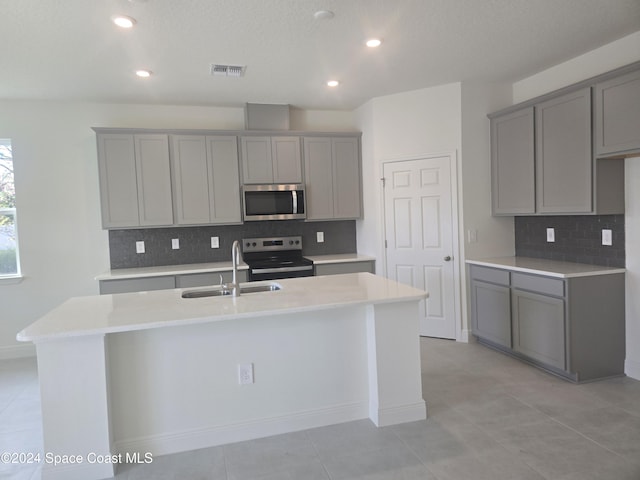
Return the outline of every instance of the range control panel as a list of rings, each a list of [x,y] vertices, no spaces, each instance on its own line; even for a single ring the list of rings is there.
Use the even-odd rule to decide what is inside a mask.
[[[257,252],[279,251],[288,250],[302,250],[302,236],[288,236],[286,237],[252,238],[242,239],[242,248],[244,253]]]

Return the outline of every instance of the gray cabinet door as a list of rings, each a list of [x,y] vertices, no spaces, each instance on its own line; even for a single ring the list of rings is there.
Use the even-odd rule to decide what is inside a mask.
[[[102,218],[103,228],[114,228],[144,226],[165,226],[173,224],[173,214],[168,136],[163,134],[134,135],[128,134],[97,134]]]
[[[473,330],[473,334],[499,345],[509,348],[511,348],[511,321],[510,298],[510,288],[507,286],[496,285],[476,280],[471,280],[471,307]]]
[[[292,184],[302,183],[302,169],[300,145],[300,141],[298,137],[272,137],[271,141],[273,169],[273,183]]]
[[[562,370],[566,370],[565,339],[565,304],[564,299],[551,297],[524,291],[512,289],[513,348],[513,350],[535,360]]]
[[[304,147],[305,177],[306,193],[307,220],[322,220],[334,218],[333,189],[332,142],[330,137],[306,137],[303,139]]]
[[[318,220],[359,218],[362,212],[359,140],[353,137],[304,137],[304,152],[307,216],[307,220]]]
[[[619,153],[640,152],[640,70],[605,82],[597,84],[595,88],[595,142],[596,156],[604,156]]]
[[[241,142],[241,151],[243,178],[244,184],[268,184],[274,182],[271,141],[271,137],[252,137],[242,137]]]
[[[496,118],[491,119],[492,182],[492,199],[493,215],[534,214],[535,208],[534,112],[533,107],[529,107],[522,110]]]
[[[138,196],[134,139],[133,135],[125,134],[97,134],[102,223],[103,228],[114,228],[139,226]]]
[[[207,143],[208,173],[209,185],[210,215],[209,223],[220,224],[241,223],[241,199],[240,195],[238,157],[236,136],[207,136]]]
[[[334,218],[342,219],[361,218],[361,180],[359,146],[357,138],[334,138],[332,141],[332,157],[334,208]]]
[[[173,211],[168,136],[163,134],[140,134],[134,136],[137,179],[137,190],[140,226],[165,226],[174,224]]]
[[[210,222],[209,176],[208,167],[206,137],[197,135],[173,135],[172,140],[172,156],[176,205],[176,223],[183,225],[189,225],[206,224]]]
[[[592,211],[592,172],[593,168],[591,126],[591,88],[587,88],[538,104],[535,109],[536,123],[536,200],[538,213],[588,213]]]

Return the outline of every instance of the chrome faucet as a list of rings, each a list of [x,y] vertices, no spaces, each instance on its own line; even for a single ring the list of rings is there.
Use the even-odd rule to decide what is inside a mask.
[[[235,240],[232,245],[232,253],[231,251],[232,258],[232,283],[226,286],[231,289],[232,295],[234,297],[240,296],[240,287],[237,278],[237,274],[238,266],[240,262],[241,258],[240,243],[238,240]]]

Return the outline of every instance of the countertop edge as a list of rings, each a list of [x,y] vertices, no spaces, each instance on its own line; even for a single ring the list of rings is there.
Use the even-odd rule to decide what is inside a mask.
[[[513,271],[541,275],[551,277],[567,279],[568,278],[573,278],[615,274],[626,273],[626,268],[601,266],[575,263],[573,262],[560,262],[566,264],[572,264],[594,268],[594,270],[579,272],[571,272],[565,273],[557,271],[548,270],[541,268],[526,267],[514,265],[510,265],[507,263],[501,263],[496,259],[469,259],[464,262],[468,264]],[[504,257],[506,262],[516,257]]]

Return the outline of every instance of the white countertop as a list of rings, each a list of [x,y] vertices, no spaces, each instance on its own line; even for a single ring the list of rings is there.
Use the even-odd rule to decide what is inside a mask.
[[[120,280],[138,278],[145,278],[172,275],[182,275],[202,273],[214,273],[232,270],[232,265],[231,261],[215,262],[206,263],[160,266],[133,268],[113,269],[96,276],[95,280],[101,281],[110,280]],[[304,256],[317,264],[325,264],[355,262],[374,261],[375,257],[352,253],[350,254],[316,255],[310,256]],[[247,270],[248,266],[242,262],[239,266],[239,270]]]
[[[371,256],[354,253],[350,253],[348,254],[318,255],[310,255],[312,256],[305,255],[305,258],[312,260],[314,264],[330,264],[343,263],[356,262],[375,261],[375,257]]]
[[[542,275],[560,278],[566,278],[625,273],[626,269],[622,268],[609,267],[543,259],[524,257],[509,256],[511,257],[498,257],[475,260],[467,260],[466,263],[476,265]]]
[[[39,341],[78,336],[94,335],[209,322],[285,314],[371,304],[392,303],[426,298],[427,292],[369,273],[354,273],[339,275],[286,279],[270,282],[250,282],[251,286],[267,283],[278,283],[283,289],[276,291],[244,294],[238,297],[222,296],[185,299],[181,298],[183,289],[78,297],[71,298],[16,335],[19,341]],[[205,290],[208,288],[194,288],[185,290]]]

